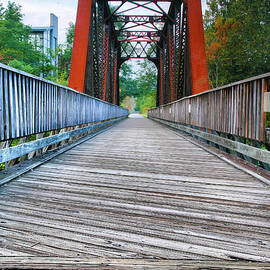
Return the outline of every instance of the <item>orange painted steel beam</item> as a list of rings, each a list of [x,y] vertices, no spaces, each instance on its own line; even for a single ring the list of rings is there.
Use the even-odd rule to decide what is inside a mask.
[[[91,24],[91,18],[92,0],[79,0],[78,3],[77,17],[76,21],[74,39],[72,54],[70,73],[69,83],[69,87],[74,89],[80,92],[85,92],[85,80],[87,64],[88,48],[89,39]]]
[[[117,68],[118,64],[117,57],[117,52],[115,52],[114,55],[114,74],[113,79],[114,77],[113,82],[113,104],[116,104],[116,91],[117,83],[116,85],[117,79]]]
[[[169,25],[169,51],[170,73],[170,87],[171,91],[170,96],[171,100],[169,101],[173,102],[174,100],[174,93],[175,95],[174,86],[174,75],[175,77],[174,68],[174,64],[175,50],[174,39],[172,31],[172,29]]]
[[[208,77],[208,71],[206,53],[206,49],[204,35],[202,15],[201,6],[201,0],[186,0],[187,8],[188,30],[189,50],[190,64],[191,84],[192,90],[192,94],[197,94],[205,91],[211,88],[210,87]]]
[[[163,90],[164,92],[163,87],[163,78],[164,74],[163,67],[163,54],[161,54],[160,57],[160,105],[163,105],[163,93],[164,95]]]

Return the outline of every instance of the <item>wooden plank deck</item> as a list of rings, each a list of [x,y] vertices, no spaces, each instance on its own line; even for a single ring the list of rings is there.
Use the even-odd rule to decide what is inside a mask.
[[[172,260],[199,261],[238,260],[269,263],[270,256],[270,187],[230,165],[168,129],[148,119],[128,119],[100,135],[74,148],[4,186],[0,190],[0,266],[7,267],[14,258],[37,258],[54,257],[86,258],[96,260],[128,260],[132,259],[143,260]],[[172,265],[167,269],[173,269]]]

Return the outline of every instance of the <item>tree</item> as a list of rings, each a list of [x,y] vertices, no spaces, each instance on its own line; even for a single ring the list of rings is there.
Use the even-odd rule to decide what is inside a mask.
[[[139,65],[140,69],[139,69],[137,78],[138,78],[139,95],[142,96],[143,96],[156,91],[157,83],[157,75],[156,68],[154,64],[148,60],[144,60],[143,62],[139,63]]]
[[[119,77],[120,83],[120,103],[122,103],[125,98],[128,97],[137,97],[138,95],[138,89],[137,82],[136,78],[133,73],[131,64],[124,62],[121,66]]]
[[[135,109],[140,112],[144,114],[148,111],[147,110],[156,106],[156,91],[157,73],[154,64],[147,60],[142,61],[144,62],[139,62],[135,73],[132,69],[132,67],[129,63],[125,63],[121,65],[120,80],[120,98],[121,104],[123,104],[132,97],[136,98],[136,105]]]
[[[157,78],[157,73],[155,65],[148,60],[144,60],[143,62],[139,63],[139,65],[140,69],[139,69],[137,78],[138,90],[139,94],[136,100],[136,110],[139,110],[142,114],[146,114],[148,110],[156,106],[156,100]]]
[[[68,86],[69,74],[71,62],[72,53],[73,45],[74,38],[75,26],[73,23],[69,23],[69,26],[66,32],[66,40],[64,44],[60,44],[57,50],[58,60],[58,66],[56,71],[55,74],[51,74],[46,78],[54,82],[65,86]]]
[[[270,2],[267,0],[211,0],[207,2],[208,6],[204,19],[205,35],[206,40],[209,75],[212,87],[223,85],[235,81],[267,72],[269,71],[270,61],[270,17],[269,13],[270,9]]]
[[[73,44],[74,38],[75,27],[74,23],[69,23],[69,26],[66,33],[66,42],[63,44],[59,46],[59,64],[58,68],[60,72],[61,73],[65,72],[68,78],[69,74],[70,66],[71,61]]]
[[[122,107],[127,109],[131,112],[133,111],[136,105],[136,101],[134,97],[126,96],[128,97],[125,97],[121,104]]]
[[[53,68],[50,60],[40,49],[36,49],[31,39],[31,28],[23,24],[22,20],[23,16],[21,12],[21,6],[9,1],[6,8],[3,7],[3,4],[0,4],[0,61],[13,67],[22,69],[27,72],[31,72],[33,74],[38,75],[42,72],[49,73]]]

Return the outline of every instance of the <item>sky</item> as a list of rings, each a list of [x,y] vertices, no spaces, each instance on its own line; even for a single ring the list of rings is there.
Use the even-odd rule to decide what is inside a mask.
[[[11,0],[14,2],[22,6],[22,12],[24,15],[24,23],[33,27],[40,26],[49,26],[50,22],[50,13],[54,13],[58,17],[59,23],[59,42],[62,43],[65,41],[65,34],[69,24],[71,22],[75,23],[78,0]],[[3,3],[5,7],[9,0],[0,0],[0,3]],[[205,8],[205,0],[201,0],[202,2],[203,12]]]

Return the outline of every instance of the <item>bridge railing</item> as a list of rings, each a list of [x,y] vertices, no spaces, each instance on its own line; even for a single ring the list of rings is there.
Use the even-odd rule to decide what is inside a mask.
[[[266,143],[266,111],[269,111],[269,89],[270,73],[262,75],[204,92],[200,94],[186,97],[171,103],[149,110],[148,115],[150,118],[155,119],[169,123],[175,123],[186,131],[199,137],[211,142],[217,143],[234,150],[241,148],[245,148],[242,144],[232,143],[231,140],[241,142],[248,143],[254,146],[259,143]],[[265,159],[260,158],[267,151],[250,154],[255,149],[246,149],[247,151],[238,150],[243,154],[245,153],[255,159],[270,163],[269,157]],[[220,137],[230,139],[230,141],[223,139]]]
[[[12,68],[0,63],[0,148],[5,148],[0,151],[0,163],[8,161],[46,146],[51,145],[72,137],[87,133],[88,131],[105,126],[107,122],[112,122],[125,117],[128,115],[128,111],[120,107],[97,99],[52,82]],[[27,138],[21,141],[22,145],[14,147],[10,147],[14,139]],[[37,135],[38,143],[29,143],[29,136]],[[48,137],[48,133],[52,136],[49,140],[43,137]],[[76,128],[76,131],[70,132]]]
[[[264,110],[264,97],[269,85],[270,73],[266,74],[241,81],[211,90],[202,93],[197,95],[186,97],[177,101],[148,111],[148,115],[152,117],[185,124],[212,130],[250,139],[265,142],[265,134],[266,114]]]
[[[110,119],[122,117],[128,114],[127,110],[115,105],[110,104],[60,85],[9,67],[0,63],[0,141],[18,138],[28,136],[34,134],[90,123],[105,121]]]

